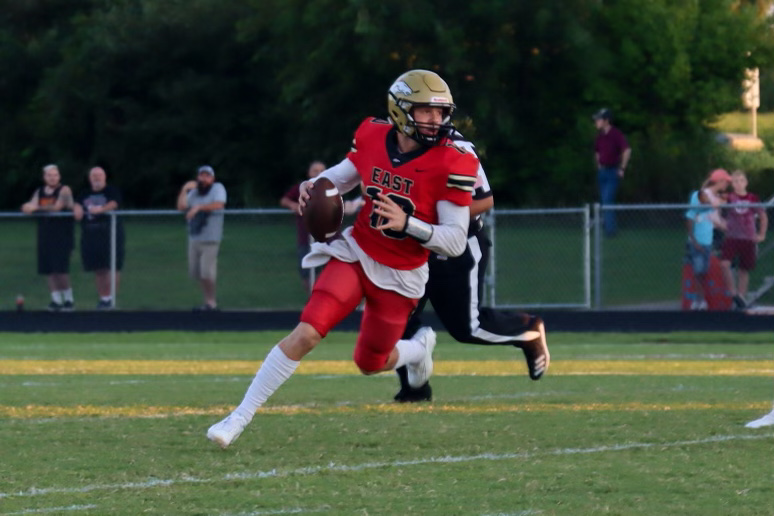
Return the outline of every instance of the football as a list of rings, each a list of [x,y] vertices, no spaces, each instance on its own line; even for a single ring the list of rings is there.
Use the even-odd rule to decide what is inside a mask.
[[[338,233],[343,219],[343,199],[335,185],[328,178],[319,178],[309,192],[310,196],[302,215],[307,230],[317,242],[326,242]]]

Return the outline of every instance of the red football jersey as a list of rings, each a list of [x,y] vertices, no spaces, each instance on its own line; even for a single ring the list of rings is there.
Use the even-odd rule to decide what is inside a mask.
[[[445,139],[438,145],[403,154],[397,151],[397,140],[392,123],[371,117],[364,121],[356,131],[352,148],[347,157],[355,166],[361,178],[365,204],[358,214],[354,225],[353,236],[360,247],[377,262],[399,270],[410,270],[421,266],[427,261],[429,253],[416,239],[397,231],[374,229],[381,224],[380,217],[373,212],[373,200],[379,192],[387,195],[410,215],[430,224],[438,224],[436,203],[442,199],[463,206],[470,206],[479,163],[474,154],[458,147],[449,139]]]

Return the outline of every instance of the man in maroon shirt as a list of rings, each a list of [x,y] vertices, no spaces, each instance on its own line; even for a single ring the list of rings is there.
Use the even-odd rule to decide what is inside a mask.
[[[609,205],[614,203],[619,182],[623,177],[630,158],[631,150],[623,133],[611,123],[611,113],[609,109],[602,108],[592,116],[598,132],[594,147],[595,151],[595,162],[598,172],[598,180],[600,195],[600,201],[602,205]],[[616,232],[615,212],[611,210],[603,211],[604,229],[607,236],[613,236]]]

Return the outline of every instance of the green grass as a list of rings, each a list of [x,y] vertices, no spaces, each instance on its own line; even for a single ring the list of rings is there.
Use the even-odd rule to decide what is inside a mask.
[[[205,429],[240,400],[253,374],[46,374],[9,374],[15,365],[36,360],[144,360],[153,362],[195,360],[205,369],[218,360],[259,361],[283,333],[203,333],[161,332],[112,334],[0,334],[0,449],[0,514],[66,514],[262,515],[266,514],[579,515],[747,515],[770,514],[774,487],[770,456],[774,433],[771,429],[746,430],[742,423],[768,412],[774,393],[774,356],[770,334],[700,333],[650,334],[549,334],[554,365],[542,381],[529,382],[517,349],[459,345],[441,332],[435,358],[439,369],[451,361],[492,360],[512,365],[512,374],[438,375],[433,379],[434,403],[406,407],[389,402],[397,384],[391,374],[368,377],[337,372],[293,375],[231,448],[222,451],[204,439]],[[351,366],[353,333],[334,332],[308,357],[309,361],[334,360]],[[652,366],[666,360],[684,363],[685,374],[653,375]],[[612,374],[622,362],[636,364],[641,374]],[[600,364],[607,374],[581,374],[584,364]]]
[[[743,112],[733,112],[722,115],[712,126],[717,129],[724,132],[743,133],[752,133],[752,116],[749,111]],[[774,141],[774,112],[766,112],[764,113],[757,113],[757,122],[758,136],[765,141]]]

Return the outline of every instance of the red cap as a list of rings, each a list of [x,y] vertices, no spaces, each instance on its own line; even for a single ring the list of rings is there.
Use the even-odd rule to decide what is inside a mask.
[[[714,182],[725,181],[731,181],[731,177],[728,172],[724,169],[719,168],[712,171],[709,177],[709,180]]]

